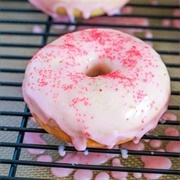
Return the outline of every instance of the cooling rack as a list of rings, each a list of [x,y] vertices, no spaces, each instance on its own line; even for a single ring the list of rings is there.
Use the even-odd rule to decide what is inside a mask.
[[[174,127],[178,128],[180,124],[180,78],[179,41],[180,37],[179,28],[167,25],[163,26],[161,21],[169,19],[169,22],[180,19],[171,15],[173,10],[179,8],[178,0],[166,1],[159,0],[159,5],[153,5],[148,1],[132,1],[126,6],[134,9],[132,14],[123,13],[112,18],[145,18],[149,20],[150,24],[146,25],[122,24],[113,24],[113,21],[109,23],[108,18],[106,23],[84,22],[80,20],[76,23],[59,22],[54,22],[51,18],[36,9],[29,4],[27,0],[0,0],[0,52],[1,64],[0,69],[1,73],[0,80],[0,115],[0,179],[20,179],[27,180],[34,179],[38,180],[43,179],[58,179],[49,173],[49,167],[57,167],[79,169],[92,169],[95,173],[99,171],[125,171],[130,172],[128,179],[134,179],[132,172],[153,173],[163,174],[162,179],[180,179],[180,166],[179,162],[180,152],[158,152],[147,149],[143,151],[128,151],[129,157],[121,160],[125,167],[113,167],[108,164],[102,165],[68,164],[64,163],[46,162],[41,163],[36,161],[36,157],[27,153],[25,148],[44,149],[56,160],[58,155],[57,151],[59,146],[62,142],[56,139],[29,121],[31,114],[23,100],[21,92],[21,87],[25,69],[29,60],[36,51],[59,36],[67,32],[66,30],[61,30],[54,28],[55,25],[62,24],[60,25],[74,26],[75,30],[82,27],[86,28],[91,27],[99,27],[127,29],[143,30],[152,32],[153,37],[146,37],[140,33],[136,33],[135,35],[145,41],[152,43],[155,49],[161,56],[170,73],[172,90],[168,112],[176,114],[179,121],[167,121],[159,122],[158,126],[152,134],[144,135],[142,139],[147,140],[156,139],[161,140],[166,143],[170,141],[180,141],[179,137],[170,136],[166,136],[162,133],[166,127]],[[156,156],[169,157],[173,163],[172,168],[168,170],[143,168],[138,159],[140,155],[149,156]],[[42,133],[49,145],[31,144],[24,144],[23,140],[25,132]],[[105,149],[88,148],[88,152],[93,152],[113,154],[121,154],[120,150],[114,149],[109,150]],[[66,152],[73,152],[77,151],[73,147],[65,146]],[[35,33],[32,30],[35,26],[43,30]],[[63,179],[73,179],[71,176]]]

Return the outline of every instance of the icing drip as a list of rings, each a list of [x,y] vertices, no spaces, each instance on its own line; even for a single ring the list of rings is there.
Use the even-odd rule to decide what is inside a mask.
[[[79,10],[82,14],[83,18],[86,19],[90,18],[91,12],[95,10],[100,9],[104,11],[104,13],[109,14],[107,15],[112,15],[116,14],[120,12],[120,8],[124,6],[128,1],[129,0],[122,0],[112,1],[108,0],[104,1],[92,1],[92,0],[89,2],[83,1],[79,2],[79,0],[69,1],[64,2],[59,0],[51,0],[50,4],[48,1],[42,0],[36,1],[38,0],[29,0],[29,2],[30,2],[39,9],[43,11],[55,19],[59,19],[59,17],[63,16],[58,13],[58,8],[64,8],[71,22],[73,22],[75,21],[74,12],[75,9]]]
[[[98,173],[95,177],[95,180],[110,180],[110,177],[108,173],[104,172],[102,172]]]
[[[179,136],[179,131],[175,128],[170,127],[165,129],[165,133],[164,134],[168,136]]]
[[[161,118],[161,119],[165,120],[169,120],[176,121],[177,120],[177,116],[175,114],[171,113],[164,113]]]
[[[160,148],[162,144],[162,141],[158,140],[151,140],[149,143],[150,147],[154,148],[155,149]]]
[[[60,146],[59,145],[58,150],[60,156],[65,156],[66,152],[65,150],[65,146]]]
[[[178,141],[170,141],[166,146],[166,148],[165,148],[167,152],[176,152],[180,153],[180,142]]]
[[[158,0],[151,0],[151,4],[156,6],[157,5],[159,4]]]
[[[65,163],[80,164],[84,164],[89,165],[87,164],[94,165],[100,165],[117,156],[118,155],[109,154],[91,153],[84,155],[84,152],[78,152],[74,154],[72,153],[70,153],[65,156],[60,160],[56,162],[61,163]],[[74,169],[62,168],[51,168],[51,170],[52,174],[58,177],[65,177],[69,175],[73,172]]]
[[[170,20],[172,19],[163,19],[162,21],[162,25],[165,27],[171,27],[169,26],[176,28],[180,28],[180,18],[179,20],[180,14],[180,10],[179,9],[175,9],[175,11],[174,9],[172,14],[174,17],[178,17],[178,19]]]
[[[84,155],[88,155],[89,153],[88,149],[87,151],[86,149],[84,152]]]
[[[127,175],[128,177],[128,172],[121,172],[111,171],[111,173],[112,177],[118,180],[126,180]],[[114,166],[123,167],[119,159],[117,158],[116,158],[112,160],[112,166]]]
[[[77,170],[74,174],[73,179],[76,180],[91,180],[93,176],[93,174],[91,170]]]
[[[160,169],[170,169],[172,164],[170,159],[166,157],[145,156],[141,156],[141,160],[142,160],[144,164],[144,168]],[[161,177],[163,175],[161,174],[145,173],[143,173],[144,177],[146,177],[148,179],[157,179]],[[160,151],[164,151],[162,150],[157,150]]]
[[[122,144],[121,147],[129,150],[144,150],[144,144],[141,142],[140,142],[137,144],[136,144],[133,142],[127,142],[129,143]]]
[[[121,151],[122,158],[128,158],[128,151],[124,149],[119,150]]]
[[[177,20],[172,20],[172,26],[176,28],[180,28],[180,19],[175,19]],[[174,16],[179,18],[180,16],[180,9],[175,9],[173,12],[173,16]]]
[[[49,155],[40,155],[39,157],[38,155],[37,161],[44,162],[52,162],[52,157]]]
[[[23,143],[28,144],[39,144],[44,145],[48,144],[41,138],[41,133],[32,133],[26,132],[24,136],[24,138]],[[42,154],[46,151],[43,149],[33,149],[27,148],[26,150],[31,154],[38,154],[36,155],[41,154]]]

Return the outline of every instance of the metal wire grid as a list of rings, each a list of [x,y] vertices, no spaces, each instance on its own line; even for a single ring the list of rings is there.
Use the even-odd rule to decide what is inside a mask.
[[[20,156],[23,148],[29,148],[45,149],[53,151],[58,149],[58,145],[45,145],[23,144],[24,133],[27,132],[42,133],[46,133],[44,130],[36,128],[29,128],[27,125],[28,119],[31,115],[26,105],[24,105],[23,98],[22,96],[14,96],[13,94],[3,95],[3,93],[0,97],[2,107],[5,102],[22,103],[24,107],[24,111],[18,111],[8,110],[1,108],[0,115],[1,113],[2,122],[7,117],[18,118],[20,122],[19,126],[8,125],[4,124],[0,126],[0,130],[4,133],[9,132],[17,132],[18,134],[15,142],[7,142],[3,139],[1,137],[0,148],[13,148],[13,154],[12,158],[4,158],[0,159],[0,163],[3,165],[7,164],[11,165],[6,176],[0,171],[0,179],[36,179],[40,180],[41,178],[17,177],[16,173],[18,165],[27,166],[61,167],[65,168],[101,170],[110,171],[144,172],[174,175],[180,175],[179,169],[172,169],[168,170],[160,169],[153,169],[130,167],[114,167],[107,165],[101,165],[97,166],[93,165],[75,164],[55,163],[41,162],[26,160],[21,160]],[[30,31],[21,30],[14,30],[0,29],[1,36],[28,37],[36,37],[41,39],[40,44],[35,42],[36,43],[31,44],[27,42],[23,43],[19,43],[18,41],[12,42],[0,42],[0,46],[3,50],[9,48],[11,53],[11,48],[22,49],[26,51],[32,50],[36,50],[47,44],[49,38],[55,38],[62,34],[51,31],[51,27],[57,23],[52,21],[51,17],[45,16],[48,18],[44,20],[20,19],[16,19],[0,18],[1,25],[7,25],[12,26],[18,24],[19,27],[24,27],[30,25],[43,25],[45,30],[41,33],[34,33]],[[0,0],[0,3],[8,2],[8,6],[2,7],[0,9],[2,14],[7,13],[15,14],[20,13],[25,19],[27,15],[34,13],[38,15],[43,13],[31,7],[26,6],[28,2],[25,0]],[[92,26],[96,27],[119,28],[132,28],[139,29],[137,28],[159,31],[167,31],[173,33],[177,33],[180,29],[172,27],[164,27],[160,25],[151,26],[137,26],[110,24],[106,24],[84,23],[80,22],[76,23],[69,23],[61,22],[62,25],[86,26],[87,27]],[[128,154],[134,156],[146,155],[151,156],[163,156],[173,158],[177,161],[180,156],[180,153],[158,152],[144,151],[134,151],[128,150]],[[178,19],[178,17],[174,17],[170,15],[127,14],[122,14],[115,17],[117,18],[126,17],[149,18],[150,20],[169,19]],[[138,3],[129,3],[128,6],[136,8],[147,8],[159,10],[170,10],[178,8],[178,5],[164,5],[153,6],[147,3],[146,4]],[[22,55],[5,54],[1,50],[0,56],[1,60],[10,62],[15,61],[28,61],[32,56],[24,54]],[[165,43],[170,43],[178,45],[179,41],[178,38],[145,38],[143,37],[140,39],[152,42]],[[162,135],[151,134],[149,135],[144,135],[142,139],[157,139],[167,141],[176,141],[180,140],[179,137],[166,136]],[[23,75],[25,70],[17,67],[13,68],[5,67],[0,67],[1,74],[10,74],[14,76],[18,74]],[[177,61],[180,51],[163,49],[156,51],[162,56],[175,57]],[[22,82],[1,80],[1,87],[13,89],[14,87],[21,88]],[[89,152],[121,154],[120,150],[114,149],[108,150],[104,149],[88,148]],[[180,126],[180,121],[165,121],[163,124],[159,123],[159,126]],[[167,67],[179,70],[180,63],[171,61],[173,62],[165,62]],[[180,109],[179,104],[170,104],[167,110],[178,113]],[[179,88],[171,91],[171,95],[178,99],[180,94]],[[174,76],[171,76],[171,82],[178,84],[180,80],[178,74]],[[77,151],[72,147],[65,146],[65,150],[72,152]],[[18,6],[14,6],[15,3]]]

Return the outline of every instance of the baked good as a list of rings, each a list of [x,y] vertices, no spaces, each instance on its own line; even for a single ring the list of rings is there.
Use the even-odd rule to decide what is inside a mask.
[[[88,0],[90,1],[84,0],[68,0],[70,1],[64,0],[50,0],[52,1],[46,0],[29,0],[29,2],[39,9],[53,17],[53,18],[58,19],[58,16],[61,15],[68,15],[71,21],[74,21],[74,18],[77,17],[82,17],[86,19],[91,17],[94,16],[98,16],[104,14],[113,15],[117,13],[119,13],[121,7],[122,7],[130,0]]]
[[[170,79],[166,68],[160,57],[149,45],[138,39],[132,36],[119,31],[108,29],[87,29],[62,36],[43,48],[33,56],[27,67],[23,84],[23,93],[24,99],[36,120],[46,131],[63,140],[72,143],[77,150],[83,150],[87,147],[104,147],[111,148],[116,144],[123,143],[132,140],[136,143],[146,133],[155,128],[162,114],[167,110],[168,102],[170,95]]]

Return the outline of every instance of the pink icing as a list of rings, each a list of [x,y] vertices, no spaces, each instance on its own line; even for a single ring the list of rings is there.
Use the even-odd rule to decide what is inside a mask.
[[[179,136],[179,131],[175,128],[170,127],[165,129],[165,133],[164,134],[168,136]]]
[[[178,17],[179,19],[173,20],[172,22],[172,26],[176,28],[180,28],[180,19],[179,16],[180,18],[180,9],[175,9],[173,12],[173,16]]]
[[[91,180],[93,176],[93,174],[91,170],[77,170],[74,174],[73,179],[76,180]]]
[[[151,139],[143,139],[144,142],[148,143],[150,140]]]
[[[167,152],[176,152],[180,153],[180,142],[178,141],[170,141],[166,146],[166,148],[165,148]]]
[[[136,144],[133,142],[127,142],[129,143],[122,144],[121,147],[129,150],[144,150],[144,144],[141,142],[140,142]]]
[[[159,4],[158,0],[151,0],[151,4],[154,5],[158,5]]]
[[[112,177],[116,179],[117,180],[126,180],[127,176],[128,176],[128,172],[123,172],[111,171],[111,173]],[[114,166],[123,167],[120,161],[120,159],[116,158],[112,160],[112,166]]]
[[[68,163],[77,164],[96,165],[100,165],[117,156],[117,155],[110,154],[90,153],[88,155],[84,155],[84,153],[82,152],[78,152],[74,154],[72,153],[70,153],[65,156],[60,160],[56,162],[61,163]],[[51,170],[52,174],[58,177],[65,177],[69,175],[73,172],[74,169],[62,168],[51,168]]]
[[[163,19],[162,21],[162,25],[165,27],[169,27],[171,24],[171,20],[167,19]]]
[[[176,121],[177,120],[177,116],[175,114],[166,112],[166,113],[163,114],[161,118],[161,119],[168,120]]]
[[[65,8],[66,11],[70,20],[71,20],[73,23],[75,19],[73,11],[76,9],[80,10],[82,13],[83,18],[87,19],[89,18],[92,11],[101,8],[99,9],[103,9],[105,13],[106,13],[109,15],[113,15],[119,13],[120,9],[121,8],[129,1],[127,0],[118,0],[114,1],[108,0],[98,0],[100,1],[91,0],[87,2],[88,1],[82,1],[76,0],[70,1],[52,0],[50,2],[46,0],[29,0],[30,4],[31,3],[39,9],[43,11],[54,18],[55,19],[59,19],[62,15],[57,14],[57,12],[56,12],[59,7],[61,7]]]
[[[180,28],[180,19],[175,19],[173,20],[167,19],[163,19],[162,21],[162,25],[166,27],[172,26],[172,27],[176,28]],[[175,9],[175,11],[174,9],[172,14],[174,17],[178,17],[179,18],[180,16],[180,10],[179,9]]]
[[[151,140],[149,143],[150,147],[154,148],[155,149],[160,148],[162,144],[162,141],[158,140]]]
[[[149,156],[148,156],[141,156],[141,160],[142,160],[144,164],[144,168],[160,169],[170,169],[172,164],[170,159],[166,157]],[[161,174],[145,173],[143,173],[144,177],[146,177],[148,179],[157,179],[161,177],[163,175]],[[159,150],[157,151],[161,151],[163,150]]]
[[[108,173],[104,172],[102,172],[98,173],[95,177],[95,180],[110,180],[110,177]]]
[[[170,79],[166,68],[159,56],[150,46],[138,39],[122,32],[108,29],[90,29],[86,30],[64,35],[42,49],[31,59],[27,67],[23,84],[23,96],[31,111],[31,113],[37,115],[43,122],[48,124],[50,119],[54,119],[59,127],[71,137],[72,143],[77,150],[86,150],[86,142],[89,138],[104,145],[108,148],[112,148],[118,141],[130,138],[135,137],[134,142],[138,142],[143,135],[156,127],[159,119],[167,109],[170,92]],[[89,75],[89,73],[94,73],[94,69],[99,69],[108,72],[97,76]]]
[[[124,14],[132,14],[133,10],[133,8],[129,6],[125,6],[127,7],[124,7],[121,9],[121,13]]]
[[[44,145],[48,144],[41,138],[41,133],[32,133],[26,132],[24,136],[24,138],[23,143],[28,144],[39,144]],[[31,154],[42,154],[46,151],[43,149],[33,149],[27,148],[26,150]]]
[[[40,155],[39,157],[38,155],[37,161],[44,162],[52,162],[52,157],[49,155]]]
[[[51,172],[54,176],[59,177],[65,177],[70,175],[73,171],[73,169],[63,168],[58,168],[52,167],[51,170]],[[68,154],[61,160],[57,161],[57,163],[69,163],[76,164],[78,161],[79,160],[72,155],[74,154]]]

